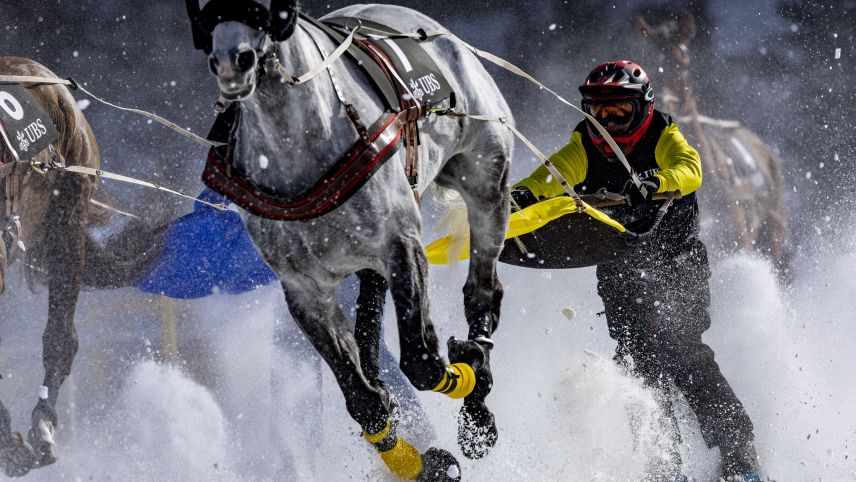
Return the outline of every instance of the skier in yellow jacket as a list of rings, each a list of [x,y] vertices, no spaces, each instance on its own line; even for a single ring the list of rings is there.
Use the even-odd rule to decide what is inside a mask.
[[[601,135],[587,120],[577,124],[569,143],[549,159],[579,194],[591,194],[602,188],[626,196],[626,205],[610,210],[609,214],[630,229],[642,231],[661,205],[651,199],[655,193],[677,191],[681,194],[652,236],[630,256],[597,266],[598,292],[603,301],[610,336],[618,342],[615,359],[645,380],[656,392],[667,413],[671,414],[670,387],[677,386],[697,416],[706,444],[719,447],[722,458],[721,472],[724,480],[761,481],[753,437],[753,426],[743,407],[719,369],[711,349],[700,337],[710,326],[709,264],[705,245],[699,240],[699,216],[695,192],[702,184],[702,170],[698,152],[689,145],[670,116],[654,109],[654,95],[648,75],[634,62],[615,60],[596,66],[581,87],[583,109],[599,121],[613,137],[642,181],[639,187],[630,182],[628,172]],[[543,166],[515,185],[511,195],[520,209],[546,198],[565,194],[562,187]],[[656,480],[684,480],[675,443],[672,466],[655,469]]]

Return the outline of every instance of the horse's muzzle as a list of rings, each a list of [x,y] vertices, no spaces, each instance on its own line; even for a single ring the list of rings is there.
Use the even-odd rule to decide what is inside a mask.
[[[255,91],[256,71],[258,63],[258,56],[254,50],[243,50],[228,53],[216,51],[209,56],[209,69],[217,78],[221,94],[226,100],[241,100],[250,96]]]

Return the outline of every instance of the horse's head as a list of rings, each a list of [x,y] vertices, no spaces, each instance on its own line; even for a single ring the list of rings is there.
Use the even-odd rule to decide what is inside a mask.
[[[636,15],[637,26],[646,40],[659,56],[667,53],[672,59],[661,58],[661,61],[676,60],[682,65],[687,65],[689,61],[689,50],[688,46],[696,35],[698,28],[696,15],[691,9],[679,14],[669,9],[657,11],[650,9],[646,12]]]
[[[293,34],[297,21],[297,0],[270,0],[270,8],[254,0],[211,0],[200,11],[198,0],[186,0],[188,12],[191,19],[195,47],[208,54],[209,67],[213,75],[217,77],[219,88],[224,99],[235,101],[246,99],[255,92],[261,60],[271,51],[274,44],[285,40]]]

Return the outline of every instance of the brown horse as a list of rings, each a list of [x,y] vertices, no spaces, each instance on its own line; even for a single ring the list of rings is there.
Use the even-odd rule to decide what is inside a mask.
[[[688,13],[679,20],[674,18],[650,23],[647,18],[638,15],[637,22],[644,36],[663,57],[660,64],[676,65],[680,73],[676,76],[663,75],[658,85],[660,106],[673,114],[681,125],[688,140],[700,153],[704,169],[704,187],[698,194],[703,213],[702,230],[710,235],[717,252],[728,253],[740,250],[757,252],[769,258],[780,272],[786,268],[785,251],[788,228],[788,217],[784,191],[784,182],[780,159],[756,134],[738,122],[713,119],[702,114],[699,110],[690,70],[689,42],[694,38],[697,29],[694,14]]]
[[[20,227],[7,228],[2,237],[7,256],[0,260],[0,277],[5,278],[6,266],[25,253],[27,264],[47,285],[49,290],[48,320],[43,336],[43,361],[45,372],[42,390],[32,413],[31,428],[26,441],[19,432],[12,432],[10,414],[0,401],[0,464],[8,476],[22,476],[32,468],[44,466],[55,462],[57,456],[53,433],[57,422],[56,405],[60,387],[69,374],[79,344],[73,318],[75,307],[84,277],[84,261],[87,244],[86,226],[91,221],[90,200],[97,184],[95,177],[52,171],[42,174],[16,162],[15,168],[0,183],[0,188],[5,192],[7,223],[18,215]],[[43,108],[59,132],[59,138],[33,158],[38,162],[57,161],[65,164],[98,168],[100,163],[99,151],[91,128],[65,86],[41,84],[22,84]],[[14,57],[0,57],[0,75],[56,77],[50,70],[31,60]]]

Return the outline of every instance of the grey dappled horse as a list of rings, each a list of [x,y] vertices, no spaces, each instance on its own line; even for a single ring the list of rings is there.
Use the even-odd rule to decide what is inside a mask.
[[[283,222],[247,215],[246,222],[251,237],[271,267],[278,273],[291,314],[333,371],[346,400],[347,410],[367,434],[379,434],[394,417],[395,403],[377,377],[377,348],[385,290],[391,289],[399,325],[402,370],[418,390],[434,390],[450,368],[438,352],[437,338],[428,314],[427,261],[420,244],[420,210],[404,172],[402,154],[393,156],[348,202],[327,214],[309,221]],[[254,29],[239,21],[216,21],[205,30],[198,22],[200,11],[196,0],[188,0],[188,8],[195,27],[194,35],[211,35],[210,65],[225,100],[242,102],[233,163],[253,181],[288,200],[313,185],[358,138],[326,72],[301,86],[289,87],[277,73],[259,70],[265,58],[273,55],[290,73],[301,74],[323,61],[315,41],[328,53],[338,47],[322,30],[298,17],[293,1],[273,10],[271,23],[294,22],[283,29]],[[449,360],[467,363],[477,370],[475,390],[466,398],[459,419],[459,442],[466,456],[481,457],[496,440],[495,424],[483,401],[493,383],[488,363],[491,336],[498,323],[502,290],[495,267],[502,245],[508,215],[507,179],[513,144],[511,134],[500,124],[435,116],[421,122],[420,192],[432,182],[460,192],[468,208],[472,254],[464,290],[466,319],[470,327],[468,342],[450,341]],[[510,111],[494,82],[473,54],[452,38],[442,36],[422,43],[453,87],[461,111],[511,118]],[[348,102],[355,105],[361,117],[371,122],[383,115],[384,103],[353,61],[343,57],[330,67]],[[356,5],[329,14],[368,19],[405,32],[442,29],[434,20],[407,8],[382,5]],[[336,286],[353,272],[360,278],[357,320],[353,333],[334,299]],[[418,478],[437,478],[423,470]],[[444,473],[442,477],[456,479],[454,472]],[[375,444],[384,456],[383,442]],[[429,469],[433,462],[422,456]]]

